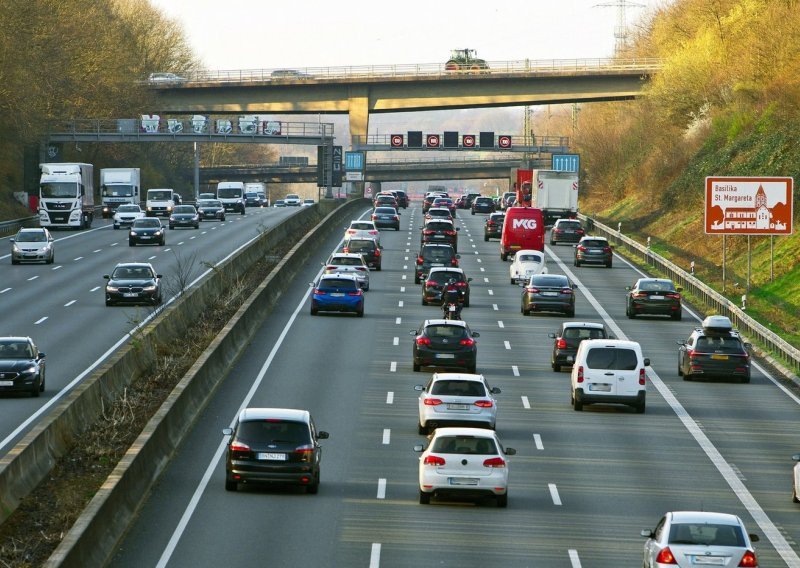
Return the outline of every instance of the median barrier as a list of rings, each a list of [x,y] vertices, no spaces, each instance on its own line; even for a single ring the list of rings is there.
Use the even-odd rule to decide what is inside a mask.
[[[50,567],[88,567],[105,565],[117,544],[172,455],[192,426],[196,416],[209,400],[218,386],[225,378],[231,366],[244,350],[286,288],[325,238],[353,213],[367,205],[366,201],[356,200],[346,203],[326,216],[320,224],[302,238],[278,263],[263,282],[258,286],[185,375],[158,410],[45,564]]]

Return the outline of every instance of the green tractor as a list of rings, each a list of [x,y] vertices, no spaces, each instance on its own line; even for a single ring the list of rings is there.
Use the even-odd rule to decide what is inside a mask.
[[[445,71],[479,71],[489,69],[486,61],[477,57],[475,49],[452,49],[450,58],[445,65]]]

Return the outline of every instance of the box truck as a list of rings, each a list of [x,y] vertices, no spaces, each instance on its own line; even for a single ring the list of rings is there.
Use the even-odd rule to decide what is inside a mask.
[[[542,210],[545,224],[550,226],[557,218],[576,218],[578,210],[578,190],[579,186],[578,173],[550,170],[533,170],[532,175],[532,206]]]
[[[100,182],[102,213],[103,218],[112,218],[118,206],[124,204],[140,204],[140,168],[103,168],[100,172]]]
[[[39,189],[39,222],[41,227],[71,227],[82,229],[91,227],[94,211],[93,165],[84,163],[40,163],[41,175]]]

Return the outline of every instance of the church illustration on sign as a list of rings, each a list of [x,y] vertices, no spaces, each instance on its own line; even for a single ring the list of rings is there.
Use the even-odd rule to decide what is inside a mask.
[[[711,230],[751,230],[760,231],[773,229],[779,231],[787,229],[786,220],[787,206],[783,203],[777,203],[772,207],[768,207],[767,194],[760,184],[754,198],[754,206],[744,207],[728,207],[723,210],[718,206],[714,207],[714,219],[711,225]]]

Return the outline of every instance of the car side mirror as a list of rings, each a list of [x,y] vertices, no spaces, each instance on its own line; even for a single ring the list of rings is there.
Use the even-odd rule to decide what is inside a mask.
[[[460,231],[460,227],[456,227],[455,229],[456,231]]]
[[[749,538],[750,538],[751,542],[759,542],[760,538],[759,537],[757,534],[748,534]]]
[[[480,337],[480,333],[476,331],[474,332],[472,332],[472,337]]]
[[[647,538],[652,538],[655,536],[654,535],[653,531],[649,529],[645,529],[640,532],[640,536]]]
[[[490,389],[490,393],[493,394],[501,394],[501,389],[497,387],[494,387]]]
[[[748,342],[745,342],[744,345],[745,349],[750,350],[753,348],[752,343]]]
[[[105,279],[110,279],[110,275],[107,274],[102,277]]]
[[[328,439],[329,437],[329,433],[326,431],[318,431],[317,434],[317,439]]]
[[[467,277],[467,282],[470,282],[474,279],[470,277],[468,279]]]
[[[792,460],[796,461],[800,461],[800,454],[796,454],[792,455]]]
[[[16,239],[12,238],[8,240],[12,243],[16,242],[15,241],[15,240]]]
[[[413,387],[415,391],[424,391],[424,386],[422,385],[416,385]]]
[[[510,456],[512,455],[516,455],[517,451],[513,448],[505,448],[504,451],[505,454]]]
[[[409,333],[409,335],[413,335],[413,336],[417,335],[417,331],[415,330],[411,330]]]
[[[624,288],[628,291],[630,291],[632,289],[631,286],[627,286]]]
[[[650,359],[648,358],[644,358],[643,362],[644,364],[644,366],[650,366]]]
[[[222,431],[223,435],[232,435],[233,433],[233,429],[228,427],[229,428],[224,428]]]
[[[576,289],[578,288],[577,284],[572,284],[572,289]]]
[[[424,451],[425,450],[425,446],[423,445],[416,445],[412,447],[414,451],[420,453]]]
[[[44,359],[46,357],[45,353],[41,352],[40,351],[37,358],[40,359]]]
[[[455,257],[456,259],[460,259],[462,257],[458,254],[456,254]]]
[[[557,336],[556,333],[550,333],[549,332],[548,337],[552,339],[556,339]]]
[[[315,285],[315,283],[314,282],[310,282],[307,284],[311,287],[314,287]]]
[[[683,288],[679,286],[677,288],[676,286],[676,291],[679,292],[679,293],[683,291]]]
[[[156,277],[157,279],[161,279],[162,277],[162,275],[161,274],[157,274]]]

